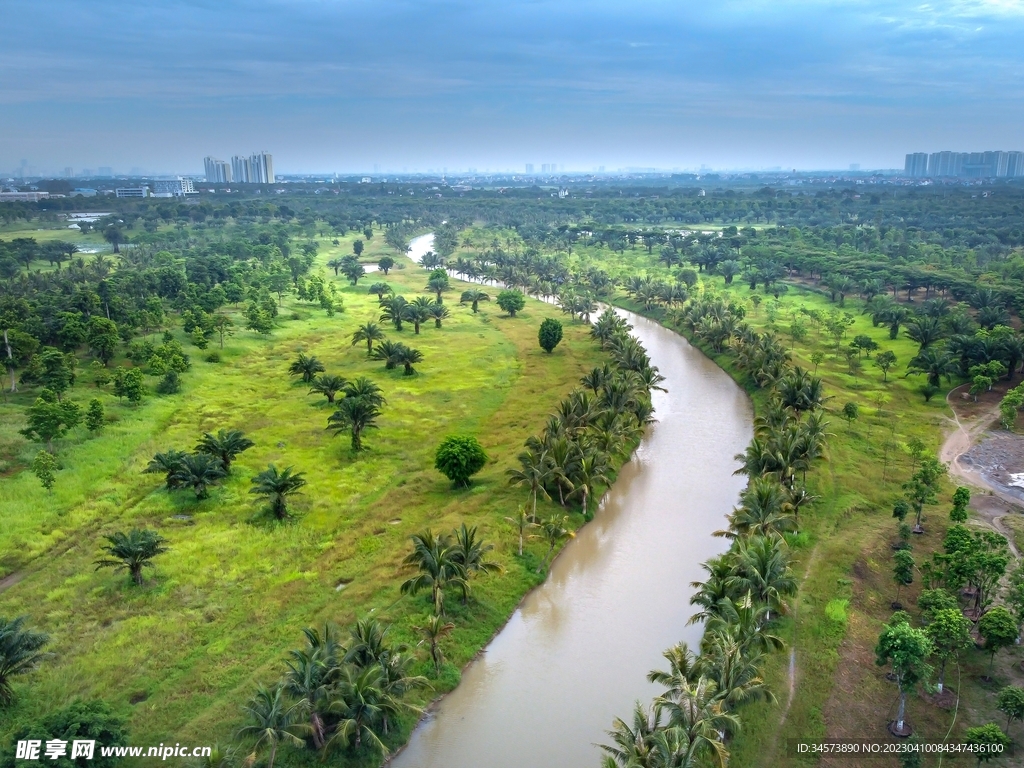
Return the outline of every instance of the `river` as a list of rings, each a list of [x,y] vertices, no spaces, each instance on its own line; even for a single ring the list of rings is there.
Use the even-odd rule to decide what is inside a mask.
[[[648,700],[657,690],[645,680],[648,670],[665,667],[662,651],[680,640],[696,645],[703,629],[688,625],[691,582],[702,578],[701,562],[727,549],[728,541],[711,535],[725,525],[725,516],[735,504],[746,480],[732,475],[735,454],[743,451],[752,436],[750,401],[730,377],[678,335],[639,315],[616,309],[628,321],[665,378],[666,392],[653,392],[656,419],[600,504],[593,521],[583,527],[556,559],[545,583],[528,595],[507,624],[463,674],[462,682],[427,714],[412,735],[408,746],[391,761],[390,768],[597,768],[601,759],[597,746],[617,715],[629,719],[635,699]],[[417,262],[433,243],[431,234],[413,240],[410,254]]]

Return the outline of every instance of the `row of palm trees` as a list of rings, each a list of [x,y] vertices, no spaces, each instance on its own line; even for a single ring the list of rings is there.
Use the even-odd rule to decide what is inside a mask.
[[[772,625],[797,589],[786,535],[798,531],[800,508],[814,499],[802,485],[808,470],[824,457],[828,433],[822,409],[827,399],[818,378],[788,364],[788,356],[772,335],[754,333],[720,297],[701,296],[693,298],[676,319],[700,338],[712,343],[707,331],[724,326],[721,348],[732,345],[737,361],[761,387],[771,391],[768,402],[755,421],[755,435],[747,449],[736,457],[749,481],[737,507],[728,515],[728,528],[715,534],[733,539],[731,550],[704,563],[705,579],[691,584],[696,590],[690,601],[697,609],[690,623],[703,623],[705,631],[696,653],[683,642],[665,651],[668,671],[652,671],[647,679],[665,689],[648,707],[638,702],[630,720],[617,719],[609,732],[610,743],[603,746],[605,768],[692,768],[710,765],[725,766],[728,759],[727,743],[739,731],[741,707],[753,701],[776,701],[761,675],[767,654],[784,647]]]

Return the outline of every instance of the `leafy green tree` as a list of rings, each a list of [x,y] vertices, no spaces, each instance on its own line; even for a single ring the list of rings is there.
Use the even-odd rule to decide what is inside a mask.
[[[1006,730],[1009,731],[1010,724],[1014,720],[1024,720],[1024,688],[1016,686],[1006,686],[999,691],[997,699],[997,705],[999,710],[1007,715],[1007,723]]]
[[[249,303],[245,313],[246,321],[245,328],[256,332],[261,335],[269,335],[273,332],[274,326],[274,315],[259,305],[255,300]]]
[[[464,291],[460,296],[460,304],[470,303],[473,314],[479,312],[479,302],[484,301],[489,301],[490,297],[487,293],[475,288]]]
[[[323,364],[314,356],[308,356],[300,352],[297,358],[290,365],[288,371],[291,375],[300,376],[303,383],[307,384],[311,383],[317,374],[326,370]]]
[[[985,641],[985,650],[990,654],[990,665],[988,673],[991,677],[995,654],[1001,649],[1014,645],[1019,635],[1019,627],[1010,612],[1001,605],[990,610],[983,615],[977,625],[979,633]]]
[[[124,242],[127,242],[128,238],[124,234],[120,227],[116,223],[111,223],[104,228],[103,233],[103,238],[113,247],[113,253],[119,253],[119,245]]]
[[[363,451],[362,435],[368,429],[374,429],[378,428],[376,420],[382,415],[378,405],[366,398],[345,396],[338,405],[338,409],[328,419],[328,429],[333,431],[337,434],[346,430],[350,431],[352,451]]]
[[[209,497],[209,487],[224,478],[227,474],[219,457],[204,453],[184,454],[181,458],[177,468],[173,474],[175,487],[192,489],[198,501]]]
[[[974,748],[973,754],[977,757],[977,766],[1001,756],[1010,745],[1010,738],[994,723],[989,723],[984,725],[968,728],[964,737],[964,742]]]
[[[103,406],[100,400],[95,398],[90,400],[87,409],[85,416],[85,423],[89,431],[95,432],[101,429],[105,422],[105,416]]]
[[[142,571],[144,567],[153,567],[152,560],[157,556],[169,551],[164,538],[154,531],[135,528],[127,533],[119,532],[104,537],[109,545],[100,548],[109,556],[95,561],[97,570],[104,567],[113,567],[115,572],[127,570],[136,585],[141,586],[143,582]]]
[[[953,497],[953,508],[950,514],[950,518],[953,523],[965,523],[969,516],[968,509],[971,496],[970,491],[967,487],[961,486],[955,490]]]
[[[208,432],[204,433],[194,449],[196,453],[209,455],[219,459],[223,467],[225,474],[230,474],[231,463],[241,453],[255,446],[254,442],[245,436],[241,430],[228,430],[220,429],[215,436]]]
[[[360,257],[364,249],[364,244],[361,239],[357,239],[353,242],[352,246],[355,257]]]
[[[265,497],[269,502],[271,512],[277,520],[284,520],[288,515],[287,503],[288,498],[301,492],[301,488],[307,484],[302,472],[293,472],[293,467],[287,467],[283,470],[278,470],[274,464],[270,464],[267,469],[252,477],[250,493]]]
[[[883,371],[883,381],[887,383],[887,374],[889,369],[896,364],[897,360],[895,353],[890,350],[886,350],[875,355],[874,362],[875,366]]]
[[[53,392],[59,401],[63,395],[74,383],[76,378],[75,373],[76,360],[73,354],[66,354],[52,347],[44,347],[40,353],[31,357],[22,378],[25,384],[36,384]]]
[[[908,500],[912,505],[916,513],[915,531],[921,532],[921,519],[923,508],[926,504],[934,504],[937,500],[937,494],[941,480],[946,474],[948,470],[947,466],[934,458],[930,457],[922,460],[920,466],[908,482],[903,484],[904,491]]]
[[[208,347],[209,341],[205,333],[201,327],[197,325],[192,331],[190,335],[190,340],[192,344],[201,350],[204,350]]]
[[[395,260],[389,256],[383,256],[378,262],[378,268],[386,277],[395,264]]]
[[[180,375],[177,371],[172,369],[167,371],[155,388],[157,394],[164,395],[169,395],[178,393],[181,389],[181,379]]]
[[[9,619],[0,615],[0,710],[7,707],[14,701],[14,693],[11,682],[12,678],[33,671],[48,655],[41,650],[49,641],[49,635],[26,627],[27,617],[23,616]]]
[[[943,693],[945,668],[948,661],[956,659],[961,652],[969,648],[973,643],[970,633],[972,627],[971,623],[953,602],[955,606],[935,611],[925,630],[933,645],[933,653],[940,663],[937,685],[939,694]]]
[[[843,407],[841,415],[848,423],[848,427],[852,426],[852,422],[858,419],[859,415],[859,408],[857,404],[853,402],[847,402]]]
[[[885,625],[876,646],[876,664],[880,666],[891,665],[899,690],[899,704],[894,725],[894,732],[898,734],[906,734],[905,720],[906,700],[907,693],[928,671],[926,660],[931,655],[933,650],[931,641],[923,630],[914,629],[904,620],[894,620],[892,624]]]
[[[513,290],[503,290],[498,294],[497,303],[502,310],[508,313],[510,317],[515,317],[517,312],[521,311],[525,306],[525,297],[519,291]]]
[[[139,368],[126,368],[119,365],[114,372],[113,392],[120,399],[124,398],[134,405],[142,401],[145,391],[143,371]]]
[[[906,550],[898,550],[894,555],[893,578],[897,585],[897,592],[893,607],[899,608],[899,598],[901,587],[910,585],[913,581],[913,572],[915,564],[912,556],[910,552]]]
[[[39,451],[33,459],[31,467],[32,471],[45,489],[50,492],[56,481],[56,471],[58,468],[57,462],[53,455],[47,451]]]
[[[315,393],[324,395],[329,404],[334,404],[337,394],[343,391],[348,382],[345,378],[339,375],[324,374],[315,378],[311,384],[309,392],[311,394]]]
[[[212,324],[214,331],[218,334],[220,350],[224,348],[224,343],[225,335],[229,337],[233,335],[233,331],[234,323],[229,316],[222,314],[216,314],[213,318]]]
[[[546,318],[542,323],[539,330],[539,344],[547,353],[551,353],[556,346],[560,343],[563,335],[563,330],[562,325],[558,320],[551,318]]]
[[[53,441],[63,437],[81,422],[81,409],[77,404],[69,400],[59,402],[53,392],[44,388],[32,406],[26,409],[27,425],[18,432],[29,440],[38,440],[46,443],[48,452],[53,453]]]
[[[280,683],[270,689],[260,683],[255,694],[243,708],[249,722],[238,730],[238,738],[252,742],[252,752],[249,759],[250,764],[254,763],[261,751],[268,750],[267,761],[267,768],[273,768],[278,748],[281,743],[290,744],[297,747],[303,746],[302,736],[308,733],[309,725],[297,721],[302,707],[302,702],[290,702],[286,697],[284,687]]]
[[[68,745],[68,755],[46,763],[59,768],[115,768],[123,763],[124,757],[105,756],[101,748],[127,746],[127,730],[124,718],[113,712],[108,704],[101,700],[75,700],[40,717],[22,721],[11,736],[12,744],[23,740],[36,740],[45,743],[53,738],[63,741]],[[94,741],[96,745],[92,757],[79,756],[73,759],[70,756],[73,741]],[[0,768],[14,768],[25,763],[15,759],[15,753],[13,748],[0,757]]]
[[[441,666],[444,662],[444,657],[440,642],[455,629],[455,625],[438,615],[431,615],[422,627],[415,627],[429,644],[431,660],[434,666],[435,676],[439,674]]]
[[[385,340],[385,335],[378,324],[373,322],[367,322],[357,328],[352,337],[352,346],[365,341],[367,345],[367,355],[373,354],[373,346],[374,342]]]
[[[94,316],[89,321],[87,328],[87,343],[93,352],[106,366],[113,357],[115,349],[120,341],[117,325],[112,321],[103,317]]]
[[[458,489],[470,486],[470,477],[480,471],[486,464],[488,457],[483,448],[474,436],[450,435],[445,438],[438,447],[435,454],[435,468],[453,482]]]
[[[401,594],[416,594],[421,590],[430,588],[435,614],[444,616],[444,589],[449,586],[463,586],[466,582],[466,573],[456,554],[456,545],[450,536],[444,534],[436,535],[430,529],[412,536],[413,549],[403,562],[408,567],[414,568],[419,572],[401,585]]]

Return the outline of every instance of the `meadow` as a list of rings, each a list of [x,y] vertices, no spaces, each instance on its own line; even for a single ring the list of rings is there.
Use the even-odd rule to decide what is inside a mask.
[[[0,532],[0,566],[5,614],[28,614],[33,624],[51,634],[53,658],[15,686],[20,693],[10,721],[46,711],[77,697],[101,697],[128,715],[133,742],[226,742],[241,722],[241,707],[258,683],[278,678],[285,650],[301,645],[301,628],[332,622],[342,627],[369,615],[394,624],[395,639],[415,644],[430,610],[429,598],[399,596],[410,535],[429,527],[442,532],[463,523],[478,526],[505,572],[475,579],[471,603],[450,606],[457,629],[444,645],[448,662],[432,689],[419,695],[423,702],[458,683],[458,669],[481,648],[535,583],[543,544],[532,544],[523,558],[515,556],[515,533],[506,521],[528,497],[523,490],[509,487],[505,475],[528,436],[539,432],[546,418],[584,373],[605,359],[583,324],[565,322],[565,339],[552,355],[537,346],[538,325],[559,310],[533,299],[512,319],[490,301],[476,314],[457,300],[465,285],[454,280],[445,300],[453,315],[438,329],[429,321],[420,332],[384,330],[424,353],[413,377],[367,358],[365,343],[351,344],[352,331],[378,316],[377,298],[366,290],[380,278],[410,298],[423,292],[427,272],[404,257],[389,276],[370,274],[355,287],[326,268],[322,274],[336,285],[345,310],[333,317],[286,296],[273,335],[261,339],[234,313],[235,335],[200,352],[177,330],[193,361],[179,395],[149,396],[137,407],[119,403],[106,389],[75,385],[74,400],[101,399],[109,421],[95,438],[79,427],[57,446],[61,469],[51,494],[26,470],[4,477],[4,525]],[[346,434],[335,437],[325,429],[330,409],[286,371],[299,351],[318,356],[329,373],[374,379],[388,399],[379,429],[366,433],[367,452],[352,454]],[[142,473],[152,455],[173,448],[189,451],[203,432],[239,428],[257,444],[237,458],[229,478],[204,501],[163,489],[162,476]],[[130,586],[127,576],[94,568],[102,536],[134,527],[153,528],[166,538],[171,551],[158,558],[142,589]],[[273,524],[249,491],[251,477],[271,463],[304,472],[308,482],[289,523]],[[457,490],[433,468],[434,449],[447,434],[473,434],[491,457],[469,489]],[[37,448],[16,435],[19,420],[8,407],[1,425],[8,468],[22,467]],[[321,240],[318,264],[351,252],[351,237]],[[361,259],[370,264],[389,251],[378,236],[369,241]],[[28,389],[11,400],[26,405],[35,395]],[[411,718],[390,739],[397,743],[411,725]],[[210,352],[219,352],[220,362],[205,361]]]

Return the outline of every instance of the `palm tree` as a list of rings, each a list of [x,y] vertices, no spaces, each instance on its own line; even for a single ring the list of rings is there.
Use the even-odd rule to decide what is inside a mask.
[[[661,761],[658,752],[658,735],[663,730],[660,722],[661,708],[655,705],[649,709],[637,702],[634,708],[631,726],[621,719],[616,718],[613,723],[613,729],[606,732],[613,742],[611,745],[598,745],[607,754],[602,762],[603,768],[661,768],[668,765]]]
[[[575,488],[574,493],[579,492],[582,496],[583,517],[589,521],[590,517],[588,505],[589,498],[593,494],[595,486],[599,484],[610,485],[611,481],[609,476],[611,469],[608,454],[598,450],[592,449],[583,453],[579,459],[570,478]]]
[[[447,621],[438,615],[431,615],[424,626],[413,628],[422,633],[425,639],[429,642],[431,658],[435,669],[435,675],[439,674],[440,668],[444,661],[444,656],[439,643],[455,629],[455,624]]]
[[[414,334],[419,334],[422,323],[427,321],[430,317],[431,308],[435,304],[428,297],[420,296],[415,299],[403,308],[403,319],[414,323]]]
[[[191,488],[199,500],[209,498],[208,488],[226,476],[221,459],[218,457],[203,453],[183,455],[179,466],[172,475],[177,488]]]
[[[393,290],[389,284],[385,282],[378,282],[373,284],[369,288],[368,293],[377,295],[379,301],[383,299],[384,294],[392,294]]]
[[[505,471],[509,478],[509,483],[516,486],[528,485],[532,499],[532,510],[531,519],[536,520],[537,495],[542,493],[545,498],[551,499],[545,487],[554,476],[546,449],[524,451],[519,454],[518,459],[521,465],[521,469],[509,469]]]
[[[516,517],[505,517],[505,520],[514,526],[518,532],[518,555],[522,558],[524,545],[524,539],[531,535],[526,533],[529,529],[537,527],[537,525],[521,504]]]
[[[920,373],[926,374],[929,385],[936,388],[940,386],[942,376],[948,378],[957,372],[957,363],[950,354],[944,350],[939,350],[933,347],[924,348],[908,365],[907,374]]]
[[[385,336],[379,325],[373,322],[367,322],[357,328],[352,337],[352,346],[364,341],[367,343],[367,355],[372,354],[374,341],[383,341]]]
[[[442,293],[450,289],[450,284],[447,275],[441,275],[439,274],[429,279],[425,289],[436,293],[436,301],[438,304],[442,303]]]
[[[380,306],[382,310],[380,317],[381,322],[391,322],[395,327],[396,331],[402,331],[402,322],[405,318],[404,309],[408,305],[408,301],[402,296],[398,295],[393,295],[380,300]]]
[[[309,384],[317,374],[325,371],[323,364],[314,356],[307,356],[303,353],[299,353],[297,359],[290,364],[288,371],[291,375],[296,375],[301,377],[302,382]]]
[[[146,567],[153,567],[152,559],[168,551],[166,540],[154,531],[135,528],[128,533],[119,532],[103,537],[110,543],[100,549],[110,556],[95,561],[98,570],[103,567],[113,567],[116,572],[127,570],[135,584],[141,586],[143,582],[142,569]]]
[[[182,460],[187,454],[182,451],[173,449],[163,453],[156,453],[142,473],[165,473],[165,482],[167,490],[175,490],[178,486],[175,476],[181,465]]]
[[[285,698],[284,688],[280,683],[271,688],[260,684],[251,700],[242,708],[250,722],[238,730],[238,737],[242,739],[254,739],[253,749],[249,762],[255,762],[258,752],[263,748],[269,748],[267,768],[273,768],[278,746],[282,742],[301,747],[303,742],[299,735],[307,732],[310,726],[296,722],[296,717],[302,706],[300,702],[290,703]]]
[[[461,566],[465,576],[465,583],[463,587],[463,603],[467,600],[469,592],[469,578],[474,573],[491,573],[502,572],[501,564],[485,559],[486,553],[494,549],[493,545],[477,539],[477,527],[468,527],[464,522],[455,533],[455,543],[452,554],[453,559]]]
[[[362,669],[349,665],[342,667],[341,678],[334,691],[335,698],[328,707],[328,711],[339,718],[334,734],[327,745],[328,750],[336,741],[346,747],[351,746],[356,750],[360,749],[364,741],[385,755],[389,752],[377,732],[378,724],[382,724],[388,712],[396,712],[402,710],[402,705],[384,690],[384,675],[380,666],[372,666]]]
[[[652,670],[647,676],[648,681],[666,687],[666,692],[662,695],[671,697],[678,696],[685,686],[692,684],[699,678],[697,667],[698,657],[688,648],[687,644],[680,642],[663,652],[663,656],[669,663],[669,671]]]
[[[941,319],[937,317],[923,315],[915,318],[906,324],[905,335],[920,345],[919,353],[935,342],[943,338],[945,334]]]
[[[351,399],[362,398],[375,406],[379,409],[386,405],[387,401],[383,395],[380,387],[367,377],[360,377],[352,381],[347,383],[344,389],[345,397]]]
[[[293,467],[287,467],[280,472],[273,463],[268,468],[252,478],[251,482],[254,487],[250,489],[250,494],[256,494],[266,497],[270,504],[270,510],[276,519],[283,520],[288,516],[287,503],[288,497],[297,494],[306,483],[302,472],[292,472]]]
[[[715,532],[715,536],[725,536],[729,538],[752,535],[766,536],[779,535],[794,528],[796,523],[789,511],[789,495],[785,488],[772,476],[754,477],[741,495],[741,505],[729,515],[729,530]]]
[[[540,525],[543,538],[549,543],[549,548],[541,565],[536,571],[539,573],[548,566],[557,545],[566,539],[574,537],[575,533],[567,527],[569,517],[565,515],[561,516],[553,515]]]
[[[490,297],[486,292],[473,288],[465,291],[461,294],[460,303],[471,303],[472,313],[476,313],[480,310],[478,306],[480,301],[489,301]]]
[[[907,322],[914,314],[906,307],[898,305],[892,305],[882,311],[878,316],[881,321],[889,325],[889,335],[890,339],[897,339],[901,325]]]
[[[330,677],[332,670],[315,650],[307,648],[290,651],[290,658],[285,661],[288,670],[281,681],[286,692],[300,701],[310,720],[309,725],[315,747],[319,749],[324,746],[325,728],[320,710],[329,693]]]
[[[380,360],[385,362],[385,368],[389,370],[393,369],[401,362],[402,352],[407,347],[402,343],[383,340],[372,353],[373,359]]]
[[[422,354],[419,350],[403,346],[399,353],[399,361],[404,367],[403,375],[409,376],[415,374],[415,370],[412,365],[420,362],[424,359]]]
[[[329,404],[334,404],[337,393],[341,391],[347,386],[348,382],[343,376],[328,374],[324,374],[315,378],[311,384],[309,394],[315,393],[322,394],[326,397]]]
[[[412,536],[413,550],[403,561],[406,566],[414,567],[420,572],[401,584],[401,593],[416,595],[420,590],[430,587],[435,613],[444,614],[443,595],[444,588],[449,585],[463,586],[466,582],[466,572],[456,555],[455,544],[449,536],[443,534],[435,536],[431,529]]]
[[[241,430],[226,430],[220,429],[216,436],[208,432],[204,434],[194,449],[199,454],[205,454],[220,459],[225,474],[229,473],[231,463],[236,456],[254,446],[254,442],[246,437]]]
[[[739,646],[741,651],[745,654],[751,651],[764,652],[779,650],[785,646],[783,640],[769,631],[768,624],[769,606],[753,601],[753,595],[749,591],[738,599],[724,598],[718,602],[716,615],[709,618],[705,625],[705,638],[709,640],[716,634],[729,635]]]
[[[733,588],[740,593],[751,592],[756,600],[766,605],[771,610],[781,611],[785,605],[784,598],[796,591],[797,583],[788,564],[788,558],[783,549],[785,545],[779,539],[760,536],[740,539],[736,550],[736,573],[730,581]]]
[[[27,616],[22,616],[11,619],[0,616],[0,709],[12,704],[14,696],[11,684],[11,678],[17,675],[28,673],[37,667],[39,663],[50,654],[40,651],[49,641],[49,635],[25,627]]]
[[[338,433],[349,429],[351,437],[351,447],[354,452],[363,450],[362,439],[362,434],[365,430],[378,428],[375,420],[382,415],[377,405],[368,399],[360,397],[351,398],[346,396],[339,404],[337,410],[328,419],[328,429]]]
[[[754,648],[742,648],[731,633],[714,632],[706,636],[699,665],[707,676],[716,683],[717,697],[726,711],[734,711],[742,705],[755,700],[767,700],[772,703],[776,703],[775,697],[768,688],[760,674],[760,667],[764,659],[764,653]]]
[[[714,681],[702,676],[694,682],[684,685],[676,692],[658,697],[655,701],[667,715],[669,728],[662,732],[667,735],[671,734],[674,742],[672,752],[676,759],[671,765],[701,765],[710,762],[722,768],[727,764],[728,753],[722,742],[722,735],[738,730],[739,722],[735,715],[725,712],[718,696],[718,689]],[[679,761],[679,757],[683,758],[686,762]]]
[[[449,318],[451,314],[447,307],[441,304],[434,304],[427,311],[429,317],[434,319],[436,328],[442,328],[442,320]]]

